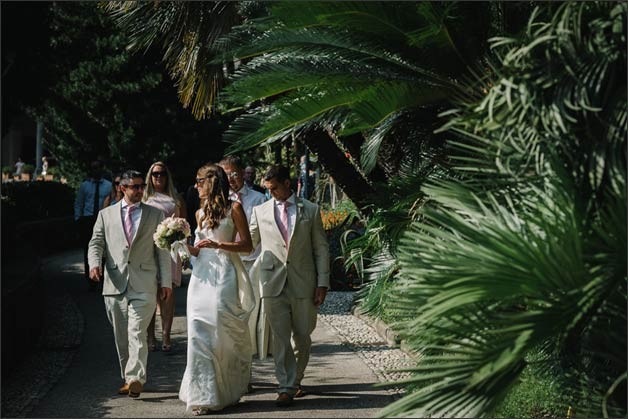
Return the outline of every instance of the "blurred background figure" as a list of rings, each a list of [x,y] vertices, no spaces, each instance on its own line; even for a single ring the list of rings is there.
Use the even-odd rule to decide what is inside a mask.
[[[258,276],[253,273],[251,268],[258,257],[260,253],[261,246],[257,246],[254,251],[249,254],[240,255],[241,260],[250,278],[253,288],[256,305],[249,319],[249,326],[251,341],[254,351],[253,355],[257,354],[260,359],[265,359],[270,345],[270,329],[266,319],[265,313],[261,310],[260,287]],[[263,194],[252,189],[245,183],[245,171],[241,158],[234,156],[227,156],[220,161],[219,165],[224,171],[227,177],[230,187],[230,199],[242,203],[247,222],[249,222],[254,207],[263,203],[267,200]],[[240,238],[236,237],[236,242]]]
[[[265,193],[265,189],[256,183],[256,170],[253,166],[249,165],[244,170],[244,182],[248,188],[256,191],[263,194]]]
[[[113,205],[117,203],[122,199],[124,195],[120,187],[121,174],[116,174],[112,183],[111,193],[105,197],[103,204],[103,208]]]
[[[49,164],[48,160],[46,156],[43,156],[42,159],[42,166],[41,175],[45,176],[46,175],[48,170]]]
[[[112,186],[111,182],[103,178],[104,165],[102,161],[98,160],[94,160],[90,165],[88,179],[82,182],[76,196],[74,208],[74,217],[80,237],[80,239],[84,246],[84,255],[85,277],[88,284],[88,291],[96,292],[99,284],[89,279],[89,266],[87,256],[89,242],[91,238],[94,225],[99,212],[103,207],[104,200],[111,192]]]
[[[147,186],[142,199],[144,203],[155,207],[161,210],[166,218],[171,216],[187,218],[185,203],[180,198],[175,189],[171,173],[164,163],[159,161],[152,164],[147,173],[145,182]],[[161,299],[161,293],[157,294],[157,302],[161,317],[162,323],[162,343],[161,350],[167,352],[171,350],[171,330],[173,321],[175,306],[175,295],[173,291],[166,299]],[[177,257],[177,261],[172,261],[171,268],[172,283],[173,289],[181,285],[182,263]],[[148,351],[156,351],[155,322],[155,313],[153,313],[152,319],[148,328]]]
[[[315,186],[316,182],[316,173],[313,169],[309,160],[306,155],[302,155],[300,159],[299,172],[297,183],[297,197],[304,198],[310,200],[314,193]]]
[[[15,166],[15,170],[16,169],[14,174],[18,176],[22,174],[25,163],[22,161],[21,157],[18,157],[17,161],[14,166]]]

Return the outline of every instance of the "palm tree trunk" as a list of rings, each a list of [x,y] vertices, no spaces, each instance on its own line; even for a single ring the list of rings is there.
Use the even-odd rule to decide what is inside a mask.
[[[346,155],[336,144],[334,140],[324,130],[313,131],[302,137],[303,141],[312,153],[316,154],[319,162],[325,171],[331,175],[336,183],[358,208],[364,216],[369,214],[370,210],[368,205],[372,203],[372,198],[376,192],[374,188]]]

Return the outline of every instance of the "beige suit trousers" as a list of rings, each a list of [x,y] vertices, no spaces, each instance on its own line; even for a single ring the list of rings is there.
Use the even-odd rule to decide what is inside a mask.
[[[146,381],[148,352],[147,343],[147,329],[156,307],[156,299],[153,293],[136,292],[129,284],[125,293],[118,295],[104,296],[105,305],[108,318],[113,328],[116,346],[118,354],[122,379],[127,383],[131,381],[140,381],[143,385]]]
[[[256,305],[249,318],[249,329],[253,351],[253,355],[257,354],[260,360],[266,359],[271,343],[271,334],[270,327],[266,312],[261,302],[261,291],[258,277],[252,268],[255,261],[242,260],[242,262],[249,276],[254,293]]]
[[[281,293],[276,297],[266,297],[262,299],[273,334],[271,349],[275,363],[276,377],[279,384],[278,393],[284,392],[294,395],[304,376],[304,372],[309,360],[312,340],[310,336],[316,326],[318,312],[313,302],[313,295],[308,298],[297,298],[288,281]]]

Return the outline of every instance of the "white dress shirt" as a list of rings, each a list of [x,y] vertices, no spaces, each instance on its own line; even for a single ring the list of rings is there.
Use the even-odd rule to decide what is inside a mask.
[[[244,185],[237,193],[233,192],[232,193],[230,198],[241,203],[243,207],[246,217],[248,223],[251,218],[253,207],[254,207],[263,203],[267,200],[264,195]],[[250,255],[241,255],[241,259],[244,261],[254,261],[259,255],[261,251],[261,245],[258,245]]]

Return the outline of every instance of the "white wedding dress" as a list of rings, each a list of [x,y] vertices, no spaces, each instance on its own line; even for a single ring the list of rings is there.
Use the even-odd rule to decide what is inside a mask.
[[[249,334],[248,318],[255,305],[252,288],[246,272],[237,253],[214,249],[202,248],[193,264],[193,272],[188,286],[187,303],[187,324],[188,334],[187,363],[178,398],[186,403],[188,412],[197,407],[219,410],[227,406],[235,404],[247,391],[251,373],[251,363],[253,351]],[[233,241],[235,234],[234,224],[230,213],[213,230],[197,228],[195,242],[205,238],[223,242]]]

